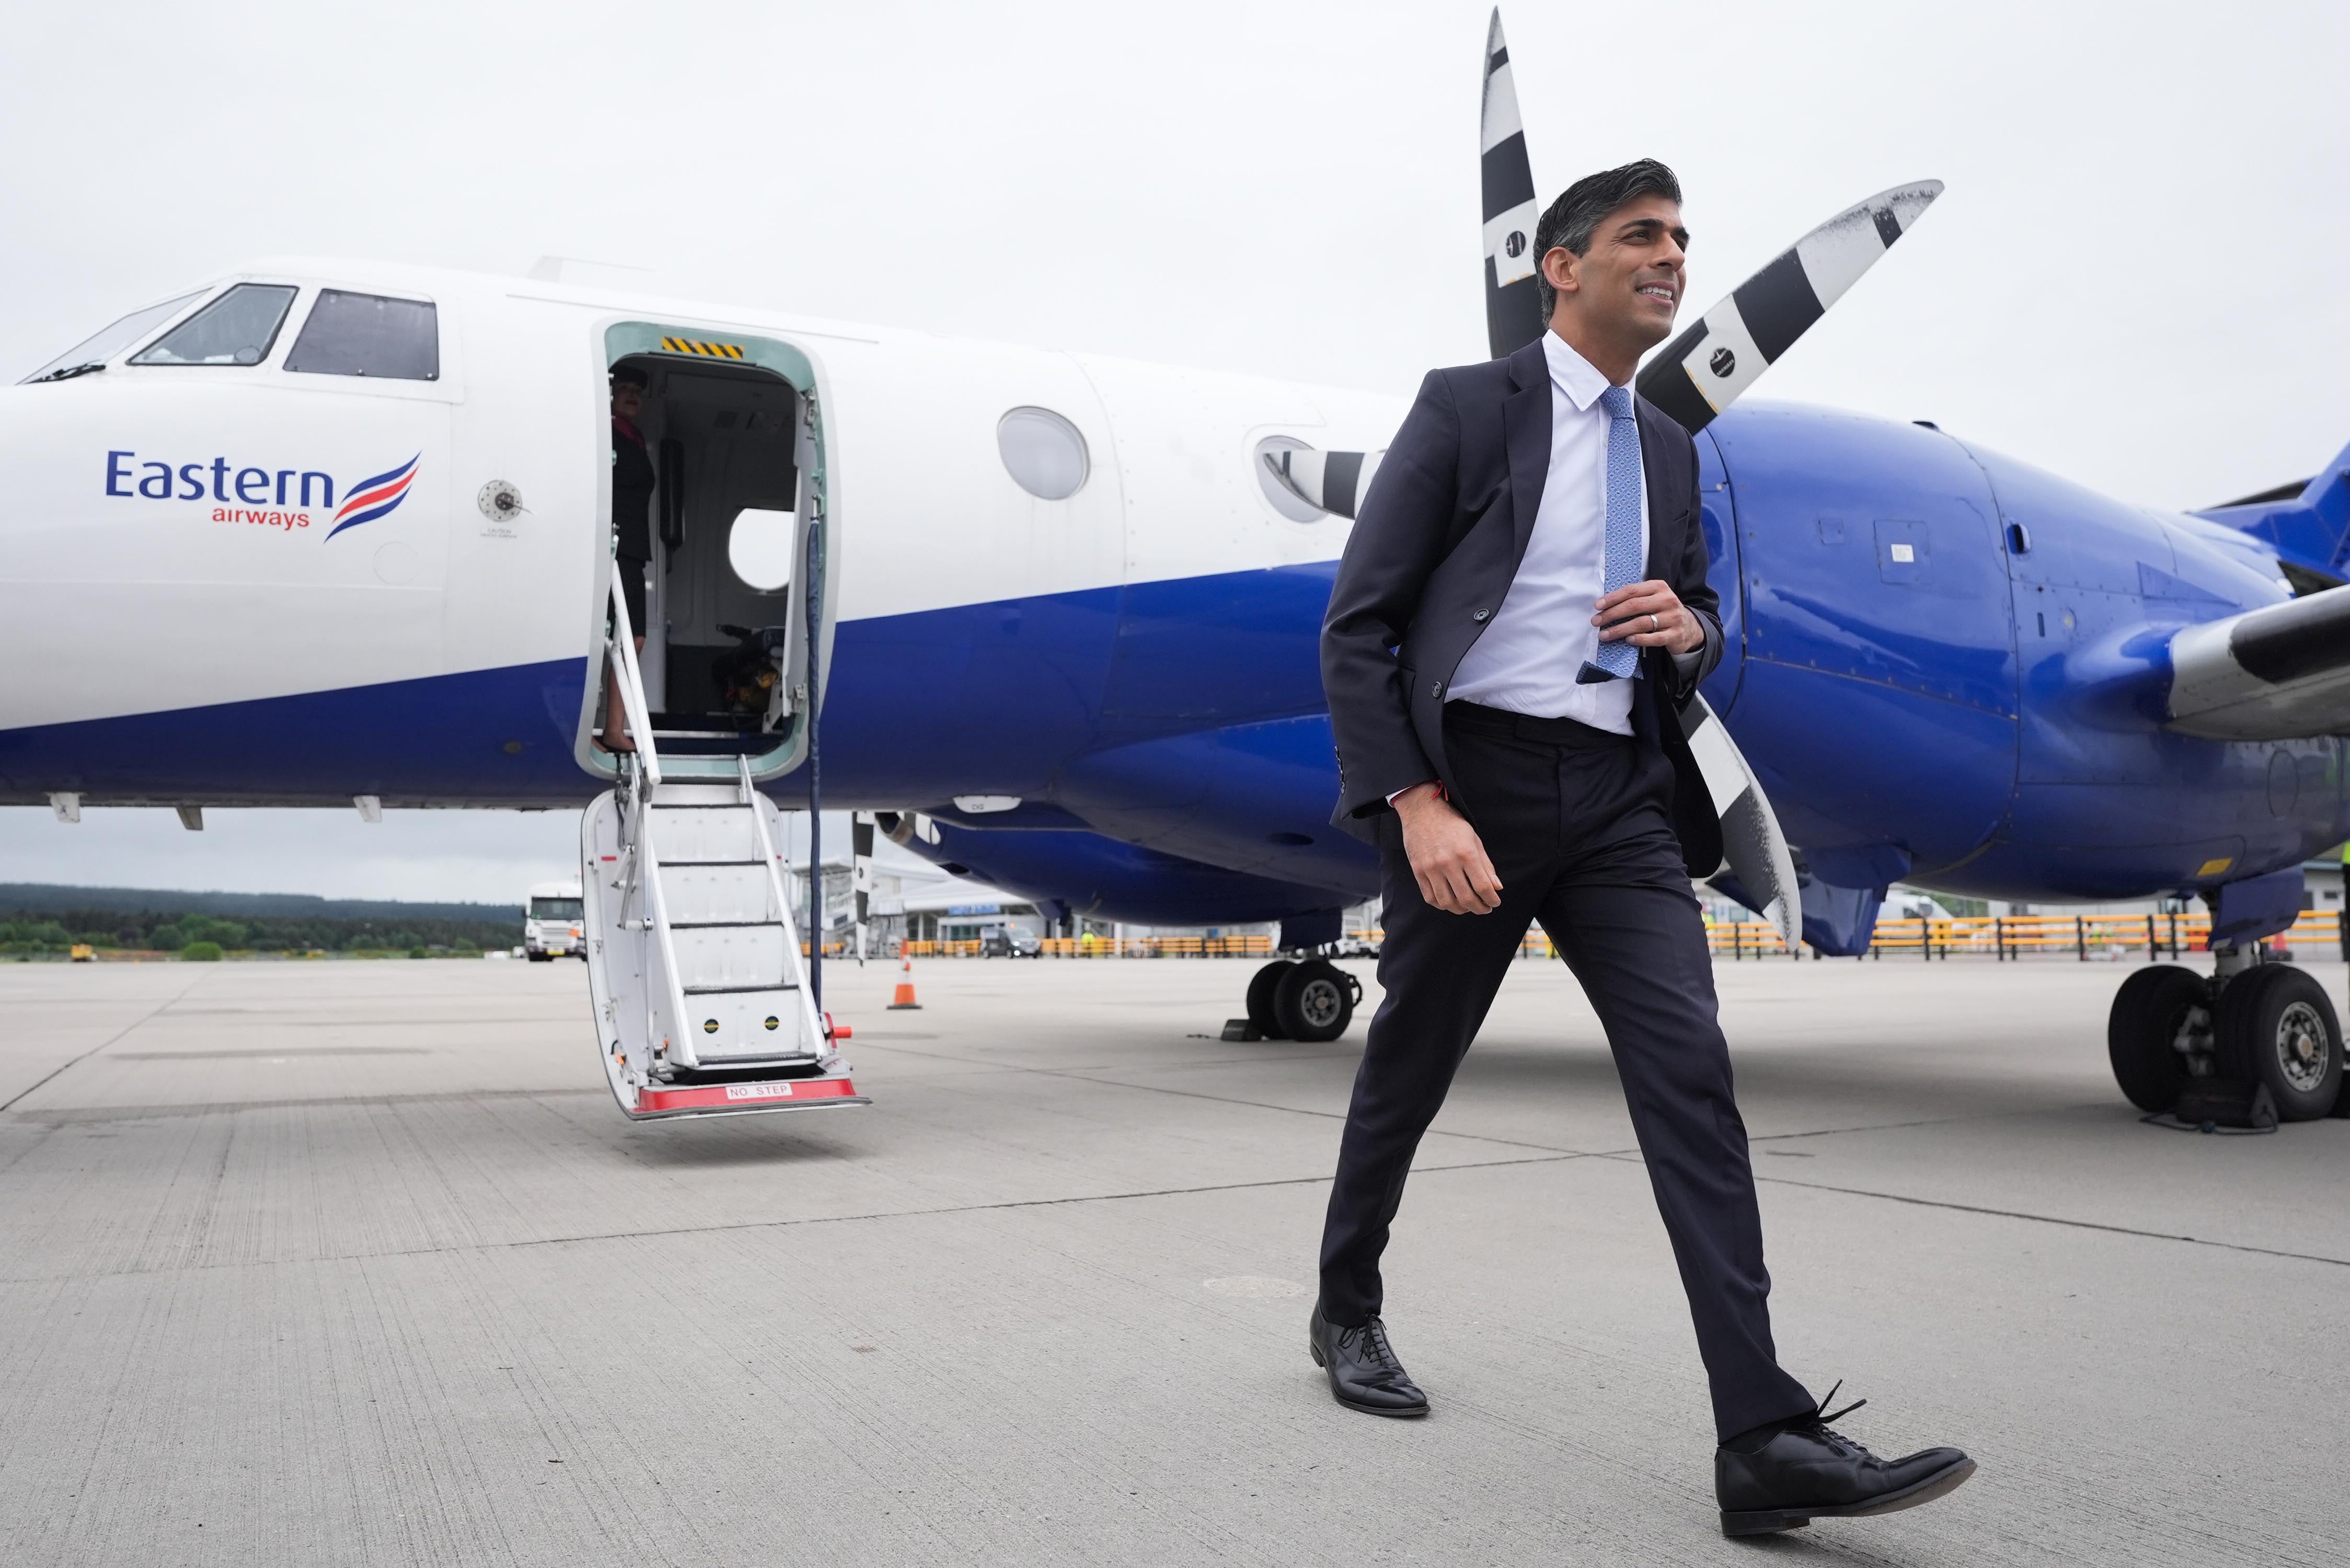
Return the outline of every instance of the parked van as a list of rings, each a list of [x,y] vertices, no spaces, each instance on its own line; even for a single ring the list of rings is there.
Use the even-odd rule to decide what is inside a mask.
[[[1042,958],[1042,941],[1036,933],[1020,926],[994,926],[987,929],[982,935],[982,957]]]
[[[525,911],[524,950],[531,962],[545,962],[562,956],[588,957],[582,939],[583,900],[581,885],[576,881],[543,883],[531,888]]]

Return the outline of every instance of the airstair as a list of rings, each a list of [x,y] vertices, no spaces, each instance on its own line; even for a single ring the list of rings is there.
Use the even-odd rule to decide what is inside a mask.
[[[693,777],[664,780],[624,603],[616,588],[609,651],[636,751],[622,754],[619,782],[588,806],[582,826],[582,882],[591,995],[608,1081],[622,1111],[634,1120],[861,1106],[828,1018],[816,1006],[784,878],[780,812],[754,784],[750,757],[738,757],[735,778],[712,778],[705,761]]]

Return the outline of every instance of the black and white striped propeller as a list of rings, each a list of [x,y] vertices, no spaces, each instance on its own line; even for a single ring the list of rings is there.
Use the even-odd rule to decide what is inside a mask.
[[[1352,519],[1357,515],[1358,507],[1385,453],[1385,449],[1367,452],[1304,449],[1263,453],[1262,461],[1283,485],[1309,505],[1326,513]]]
[[[1923,181],[1877,193],[1826,220],[1731,292],[1648,362],[1636,379],[1640,393],[1694,433],[1702,430],[1777,361],[1901,237],[1945,188],[1939,181]],[[1267,453],[1263,461],[1279,480],[1310,506],[1352,518],[1385,452],[1308,451]],[[1498,349],[1503,340],[1501,323],[1516,321],[1520,299],[1532,320],[1533,273],[1496,285],[1509,236],[1494,239],[1500,225],[1515,220],[1508,213],[1486,223],[1485,271],[1489,325]],[[1506,104],[1510,133],[1486,152],[1484,179],[1490,205],[1496,178],[1494,154],[1508,153],[1523,165],[1525,140],[1515,125],[1514,94],[1504,77],[1499,86],[1489,64],[1486,125],[1491,136],[1496,100]],[[1512,352],[1540,335],[1538,327],[1500,352]],[[1498,12],[1492,36],[1499,39]]]
[[[1911,226],[1945,189],[1941,182],[1928,180],[1883,191],[1829,218],[1732,291],[1648,361],[1636,379],[1638,391],[1696,434],[1786,352]]]
[[[1498,359],[1535,340],[1543,330],[1535,281],[1538,260],[1533,244],[1540,212],[1498,7],[1492,14],[1484,58],[1481,121],[1481,172],[1485,299],[1491,355]]]

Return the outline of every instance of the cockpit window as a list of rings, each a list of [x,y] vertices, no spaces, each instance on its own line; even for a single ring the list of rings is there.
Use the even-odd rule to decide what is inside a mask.
[[[113,357],[174,316],[201,293],[199,289],[125,316],[46,364],[23,379],[25,383],[67,379],[88,369],[99,369]]]
[[[285,363],[287,371],[433,381],[438,376],[437,311],[432,303],[323,289]]]
[[[177,365],[253,366],[265,358],[297,290],[290,285],[237,284],[130,361],[134,365]]]

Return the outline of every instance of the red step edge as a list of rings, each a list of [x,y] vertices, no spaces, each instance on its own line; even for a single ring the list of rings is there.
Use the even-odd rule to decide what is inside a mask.
[[[805,1079],[671,1087],[651,1085],[639,1092],[638,1114],[716,1107],[733,1109],[776,1108],[855,1097],[857,1091],[849,1078]]]

